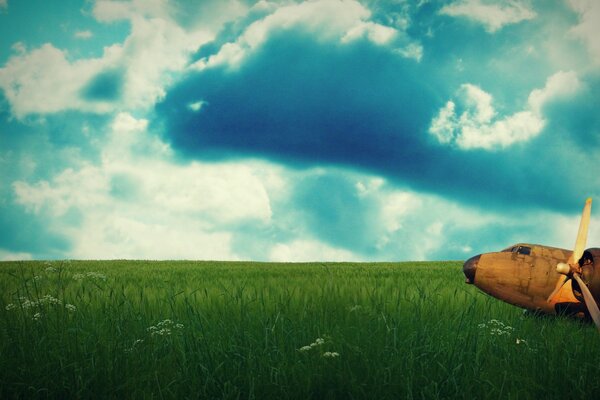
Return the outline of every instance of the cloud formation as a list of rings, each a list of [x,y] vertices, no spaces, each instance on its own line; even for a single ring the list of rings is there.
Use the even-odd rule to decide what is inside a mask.
[[[105,48],[102,57],[70,61],[67,52],[48,43],[39,48],[11,57],[4,67],[0,68],[0,86],[9,102],[14,115],[21,119],[31,114],[42,114],[55,113],[66,110],[76,110],[98,113],[109,113],[124,107],[128,109],[142,109],[153,105],[163,94],[170,81],[167,74],[183,70],[187,63],[189,55],[211,38],[210,33],[201,31],[186,32],[170,19],[133,17],[134,14],[120,13],[112,9],[126,7],[130,3],[108,2],[110,11],[105,11],[101,1],[97,6],[101,11],[95,11],[96,16],[108,19],[130,17],[131,33],[123,44],[115,44]],[[112,92],[122,92],[124,96],[94,96],[94,85],[102,90],[104,86],[113,87]],[[110,71],[121,71],[118,75]]]
[[[503,117],[498,117],[497,113],[492,104],[492,96],[477,86],[470,84],[462,84],[458,94],[463,112],[458,116],[456,110],[456,102],[449,100],[430,124],[429,131],[441,144],[455,144],[462,149],[482,149],[491,150],[505,148],[519,142],[527,141],[538,135],[546,124],[542,111],[543,107],[554,100],[573,96],[578,90],[581,84],[575,72],[564,72],[560,71],[548,78],[544,88],[532,90],[528,98],[528,109]]]
[[[54,227],[66,234],[72,243],[71,251],[74,257],[91,258],[131,258],[140,253],[149,258],[192,258],[196,257],[226,259],[237,258],[228,247],[230,234],[218,227],[228,224],[246,222],[267,223],[271,216],[269,200],[262,183],[250,168],[243,165],[204,165],[195,163],[182,167],[168,162],[169,149],[159,142],[152,143],[146,135],[146,121],[134,119],[130,114],[119,113],[109,128],[109,136],[101,155],[102,162],[98,165],[84,165],[77,169],[65,169],[48,181],[44,180],[31,184],[19,180],[12,185],[18,202],[31,214],[41,214],[59,226]],[[135,156],[134,148],[149,146],[149,156]],[[78,221],[62,221],[67,214],[78,215]]]
[[[309,2],[293,3],[280,7],[262,19],[251,23],[235,41],[223,44],[217,53],[203,58],[194,63],[192,67],[198,70],[223,65],[233,68],[238,67],[249,54],[255,51],[267,41],[269,37],[279,31],[299,29],[310,34],[318,41],[333,41],[343,43],[350,43],[357,40],[366,39],[377,45],[386,45],[397,39],[407,40],[405,34],[392,27],[370,21],[371,12],[357,1],[329,0],[319,0]],[[418,45],[413,43],[410,48],[398,47],[399,54],[420,59]]]
[[[446,5],[440,10],[440,14],[456,17],[464,17],[476,22],[482,24],[487,32],[493,33],[507,25],[513,24],[532,19],[536,17],[536,13],[522,1],[514,0],[498,0],[494,1],[478,0],[458,0],[450,4]]]
[[[568,2],[572,9],[577,12],[580,20],[578,24],[571,29],[570,33],[584,41],[593,60],[596,65],[600,64],[600,40],[597,39],[600,37],[600,29],[598,23],[600,19],[600,3],[593,0],[569,0]]]
[[[0,226],[0,258],[180,258],[276,260],[280,261],[462,259],[476,252],[500,249],[513,242],[532,241],[571,247],[584,197],[600,197],[600,177],[595,173],[600,152],[600,121],[598,117],[600,81],[595,68],[594,2],[545,3],[534,1],[382,2],[346,0],[288,1],[100,1],[85,3],[84,12],[63,24],[61,12],[48,21],[16,3],[0,16],[0,33],[7,38],[0,73]],[[37,39],[14,28],[18,19],[64,27]],[[84,41],[73,34],[77,32],[94,33]],[[591,244],[600,233],[592,226]]]
[[[470,203],[484,202],[491,207],[530,207],[541,204],[552,209],[564,209],[573,205],[589,191],[588,174],[573,175],[574,163],[550,176],[544,164],[553,158],[574,159],[578,155],[559,151],[558,141],[566,140],[544,130],[561,107],[578,96],[579,77],[573,72],[555,72],[546,82],[523,93],[523,107],[512,112],[497,109],[489,93],[474,84],[466,85],[459,93],[461,109],[454,109],[442,100],[448,90],[447,75],[436,68],[438,62],[424,58],[421,62],[397,56],[392,49],[364,40],[342,45],[336,40],[323,42],[299,27],[271,34],[260,47],[248,54],[239,68],[232,70],[225,65],[194,71],[169,91],[163,101],[157,105],[154,126],[164,132],[164,137],[178,153],[190,158],[211,159],[235,156],[256,156],[291,165],[335,165],[361,168],[403,183],[416,190],[436,193]],[[528,146],[515,151],[483,155],[479,152],[463,153],[460,149],[506,149],[518,142]],[[531,140],[543,136],[549,150],[533,162],[526,154],[538,145]],[[526,169],[529,176],[547,186],[522,185],[514,190],[515,175]],[[455,144],[458,150],[438,145],[440,141]],[[561,178],[568,179],[569,191],[565,191]],[[438,136],[426,134],[432,126]],[[549,113],[544,110],[550,103],[554,107]],[[507,102],[516,103],[512,96]]]
[[[17,203],[30,215],[38,217],[67,244],[70,256],[75,258],[218,259],[251,259],[273,261],[316,261],[464,258],[476,249],[494,249],[541,234],[540,226],[517,215],[511,217],[464,207],[438,197],[396,188],[383,178],[334,168],[289,169],[267,162],[249,159],[214,163],[196,162],[176,163],[171,149],[148,131],[147,121],[120,112],[107,127],[107,141],[103,144],[100,164],[84,163],[78,167],[62,169],[50,179],[30,182],[17,181],[12,184]],[[540,218],[547,228],[542,240],[557,241],[550,228],[553,223],[568,224],[551,213]],[[3,250],[0,246],[0,256],[30,258],[31,253]]]

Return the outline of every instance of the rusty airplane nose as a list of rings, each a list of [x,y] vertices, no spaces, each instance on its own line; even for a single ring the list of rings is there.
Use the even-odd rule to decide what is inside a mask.
[[[475,279],[475,275],[479,260],[481,255],[477,255],[477,256],[472,257],[465,262],[463,266],[463,271],[466,278],[466,283],[469,284],[473,284]]]

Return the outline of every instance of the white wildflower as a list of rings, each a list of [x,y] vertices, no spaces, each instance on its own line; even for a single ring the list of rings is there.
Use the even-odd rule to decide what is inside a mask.
[[[38,321],[42,318],[42,314],[39,312],[38,312],[33,315],[33,319],[34,321]]]
[[[66,303],[68,304],[65,304],[65,309],[66,309],[70,312],[75,312],[77,308],[76,307],[75,305],[70,304]]]
[[[5,308],[6,311],[9,311],[17,308],[17,306],[15,304],[11,303],[9,303]]]
[[[488,323],[481,323],[477,325],[481,329],[488,329],[490,335],[497,336],[510,336],[514,332],[514,328],[508,325],[507,325],[500,321],[495,319],[491,319]]]
[[[88,272],[84,274],[82,273],[77,273],[73,275],[73,279],[76,280],[81,281],[87,278],[91,280],[99,280],[106,281],[107,278],[106,275],[102,274],[98,272]]]
[[[32,308],[38,305],[38,302],[32,301],[24,297],[20,297],[19,300],[20,298],[22,308],[26,309],[31,308]]]
[[[147,329],[151,336],[167,336],[171,335],[171,331],[169,328],[165,328],[159,329],[153,326]]]
[[[299,349],[299,351],[307,351],[311,349],[312,348],[323,345],[325,343],[325,339],[321,338],[317,338],[314,342],[309,345],[304,346]]]
[[[45,269],[45,272],[49,274],[51,273],[55,273],[57,272],[56,268],[55,268],[51,266],[50,266]]]
[[[133,343],[131,347],[130,348],[126,348],[125,351],[126,353],[130,353],[134,351],[138,345],[144,342],[144,340],[142,339],[136,339]]]
[[[147,330],[151,336],[169,336],[175,330],[179,330],[183,329],[184,325],[179,323],[174,323],[171,319],[166,319],[153,326],[148,327]]]
[[[107,279],[105,275],[98,272],[89,272],[85,275],[89,278],[93,280],[101,280],[105,281]]]
[[[62,301],[50,295],[45,295],[45,296],[41,298],[38,302],[40,304],[47,304],[58,305],[62,305]]]
[[[44,277],[37,275],[35,275],[33,278],[34,281],[39,281]]]
[[[337,352],[324,352],[323,355],[323,357],[328,358],[335,358],[340,356],[341,355]]]

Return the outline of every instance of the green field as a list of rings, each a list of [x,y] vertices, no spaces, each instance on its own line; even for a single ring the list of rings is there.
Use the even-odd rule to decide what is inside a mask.
[[[248,263],[115,261],[48,262],[0,262],[0,398],[107,398],[354,399],[368,398],[379,399],[491,398],[496,399],[600,398],[600,336],[592,325],[565,318],[527,317],[518,309],[491,298],[465,283],[459,262],[349,264],[345,263],[277,264]]]

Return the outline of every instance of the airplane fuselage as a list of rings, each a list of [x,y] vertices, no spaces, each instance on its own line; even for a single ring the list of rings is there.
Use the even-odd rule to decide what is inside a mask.
[[[486,293],[508,303],[527,309],[554,314],[567,310],[571,313],[587,312],[577,282],[570,281],[565,284],[556,295],[548,302],[548,297],[553,291],[560,275],[556,270],[557,263],[566,263],[573,251],[557,248],[533,244],[520,243],[510,247],[502,251],[482,254],[474,257],[466,261],[463,268],[468,283],[473,284]],[[582,270],[582,278],[587,285],[597,303],[600,298],[600,268],[595,269],[593,265],[600,265],[600,248],[592,248],[585,251],[580,263]]]

